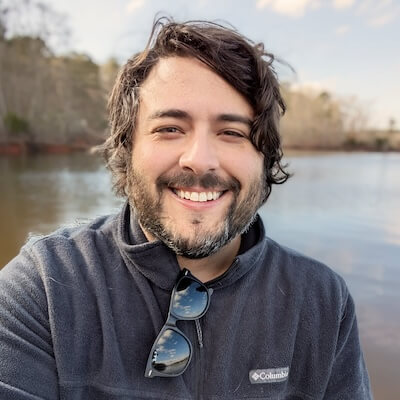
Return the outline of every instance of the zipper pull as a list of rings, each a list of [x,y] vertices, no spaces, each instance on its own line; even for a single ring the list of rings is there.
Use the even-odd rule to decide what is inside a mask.
[[[201,348],[203,348],[203,338],[202,331],[199,319],[196,319],[195,322],[196,330],[199,346]]]

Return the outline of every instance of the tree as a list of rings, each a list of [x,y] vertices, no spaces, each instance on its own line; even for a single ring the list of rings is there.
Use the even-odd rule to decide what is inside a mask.
[[[99,67],[87,55],[75,53],[71,53],[65,56],[55,57],[51,58],[51,79],[54,85],[52,106],[47,111],[49,122],[57,131],[58,139],[64,142],[71,142],[71,140],[84,136],[92,141],[99,141],[107,125],[105,113],[106,103],[106,99],[105,92],[101,85]]]
[[[38,1],[32,0],[0,0],[0,140],[6,140],[6,129],[4,122],[7,115],[16,115],[24,120],[28,121],[33,133],[39,130],[42,111],[45,107],[46,89],[49,85],[47,78],[49,74],[48,59],[52,54],[48,43],[65,41],[68,30],[63,16],[55,12],[49,7]]]
[[[344,135],[343,123],[341,110],[339,102],[329,93],[325,91],[321,92],[305,88],[294,90],[288,84],[283,86],[283,95],[287,104],[287,113],[282,120],[282,128],[284,145],[292,147],[311,148],[332,148],[339,147],[343,141]]]
[[[67,31],[63,17],[37,0],[0,0],[0,140],[7,140],[11,136],[27,140],[35,139],[43,143],[68,144],[78,141],[89,143],[96,143],[100,141],[107,126],[105,113],[106,96],[111,80],[118,67],[116,60],[110,60],[102,70],[87,55],[74,52],[62,55],[54,54],[52,45],[55,41],[64,39]],[[29,127],[23,135],[22,120]]]
[[[106,93],[110,92],[113,86],[119,70],[120,66],[118,62],[115,58],[109,58],[105,63],[100,66],[100,77],[101,83]]]
[[[68,43],[70,35],[70,31],[68,26],[66,16],[53,10],[49,5],[37,0],[0,0],[0,24],[4,31],[4,37],[8,39],[13,37],[26,36],[42,39],[52,49],[65,47]]]
[[[4,123],[12,141],[20,139],[24,137],[30,137],[29,126],[28,122],[24,119],[13,113],[7,113],[4,118]]]
[[[389,121],[389,129],[388,129],[391,133],[395,131],[396,129],[396,120],[394,118],[390,118]]]

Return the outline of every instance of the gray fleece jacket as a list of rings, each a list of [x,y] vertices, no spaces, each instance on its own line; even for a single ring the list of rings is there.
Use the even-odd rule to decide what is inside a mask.
[[[326,266],[279,245],[266,236],[260,218],[243,238],[240,253],[228,271],[206,285],[214,289],[209,310],[197,325],[194,321],[179,321],[178,326],[189,338],[193,346],[193,355],[190,365],[183,375],[173,378],[144,378],[145,366],[151,347],[167,316],[171,292],[179,271],[175,255],[160,242],[147,242],[134,217],[130,217],[130,208],[126,205],[120,215],[100,218],[86,226],[61,230],[30,243],[0,273],[0,399],[14,400],[63,399],[73,400],[184,399],[232,400],[237,399],[303,399],[362,400],[371,399],[368,376],[360,347],[353,301],[343,280]]]

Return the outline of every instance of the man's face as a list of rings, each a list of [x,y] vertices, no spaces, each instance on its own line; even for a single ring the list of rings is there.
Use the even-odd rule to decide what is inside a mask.
[[[191,258],[202,258],[214,253],[246,230],[253,219],[265,195],[265,182],[263,170],[263,155],[255,149],[249,138],[253,110],[244,97],[204,64],[193,58],[171,57],[160,60],[152,70],[140,89],[140,102],[133,139],[132,168],[129,174],[130,188],[129,198],[135,208],[140,223],[148,237],[158,238],[168,245],[176,254]]]

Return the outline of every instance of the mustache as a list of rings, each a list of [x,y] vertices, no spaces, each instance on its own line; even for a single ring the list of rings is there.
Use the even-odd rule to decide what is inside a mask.
[[[164,174],[158,177],[156,181],[157,188],[160,190],[165,187],[185,187],[198,186],[207,189],[219,187],[218,188],[224,191],[229,190],[235,193],[239,193],[241,186],[239,181],[233,177],[228,179],[224,179],[220,177],[213,173],[207,173],[201,176],[196,175],[192,172],[186,171],[171,175]]]

